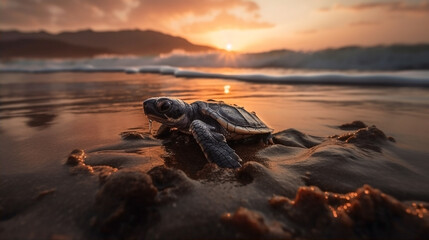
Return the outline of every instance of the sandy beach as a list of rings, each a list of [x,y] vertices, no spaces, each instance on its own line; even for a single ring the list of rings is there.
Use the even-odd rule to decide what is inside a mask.
[[[253,239],[312,240],[316,239],[385,240],[429,239],[429,34],[425,23],[429,22],[429,0],[390,1],[384,0],[323,1],[233,0],[208,0],[156,1],[136,0],[102,1],[2,0],[0,4],[0,240],[124,240]]]
[[[46,74],[2,73],[0,85],[0,166],[0,233],[4,239],[245,239],[251,238],[280,239],[316,238],[425,239],[429,230],[429,184],[428,145],[429,89],[418,87],[266,84],[223,79],[179,78],[170,75],[110,73],[76,73],[61,72]],[[231,144],[245,164],[237,170],[220,168],[206,161],[198,145],[190,136],[174,132],[168,139],[155,139],[149,131],[149,123],[142,110],[142,100],[155,96],[170,96],[180,98],[190,103],[196,100],[215,99],[242,106],[255,113],[274,130],[274,145],[265,145],[258,142]],[[357,120],[362,121],[366,126],[340,126]]]

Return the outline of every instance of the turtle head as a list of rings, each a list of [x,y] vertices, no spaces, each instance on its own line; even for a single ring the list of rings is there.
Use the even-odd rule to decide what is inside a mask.
[[[146,99],[143,103],[143,108],[144,112],[150,120],[156,121],[171,127],[184,128],[188,127],[190,123],[190,116],[192,109],[190,105],[179,99],[174,98],[162,97],[157,97]]]

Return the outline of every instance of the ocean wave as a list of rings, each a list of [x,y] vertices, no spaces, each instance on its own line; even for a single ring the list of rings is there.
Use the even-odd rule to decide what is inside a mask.
[[[324,84],[347,85],[372,85],[395,86],[429,86],[429,70],[397,71],[385,71],[363,70],[364,66],[372,65],[374,69],[402,69],[407,64],[414,67],[429,65],[429,50],[422,49],[415,51],[396,49],[393,53],[391,48],[370,50],[368,47],[363,49],[349,48],[340,50],[328,50],[311,53],[294,52],[286,50],[252,54],[221,53],[217,52],[209,53],[176,53],[158,56],[137,57],[133,56],[110,56],[86,59],[58,59],[54,60],[18,59],[6,62],[0,62],[0,73],[45,73],[68,72],[124,72],[129,74],[146,73],[172,75],[176,77],[193,78],[212,78],[229,79],[250,82],[284,84]],[[221,67],[234,67],[233,74],[227,73]],[[353,71],[347,70],[351,66],[355,67]]]
[[[200,78],[217,78],[237,80],[256,83],[294,84],[343,85],[363,85],[386,86],[422,86],[429,87],[429,79],[396,76],[392,75],[362,75],[340,74],[327,74],[305,75],[281,75],[279,76],[275,75],[253,74],[228,74],[210,73],[194,71],[178,70],[173,74],[177,77]]]
[[[227,67],[250,68],[278,68],[338,70],[389,70],[422,69],[429,69],[429,44],[415,45],[398,45],[386,46],[364,47],[346,47],[335,49],[329,49],[311,52],[280,50],[258,53],[227,53],[217,52],[192,54],[183,52],[164,55],[154,59],[154,63],[161,65],[167,65],[181,67]]]
[[[208,72],[184,69],[168,66],[154,66],[132,67],[96,67],[88,65],[77,67],[64,67],[28,68],[7,68],[0,66],[0,72],[5,73],[46,73],[69,72],[86,72],[90,73],[97,72],[122,72],[130,74],[144,74],[148,73],[157,74],[171,75],[175,77],[188,78],[209,78],[228,79],[256,83],[287,84],[306,84],[329,85],[349,85],[392,86],[408,86],[429,87],[429,77],[424,77],[408,76],[403,76],[393,72],[387,74],[373,73],[316,73],[286,74],[282,75],[268,74],[229,74]]]

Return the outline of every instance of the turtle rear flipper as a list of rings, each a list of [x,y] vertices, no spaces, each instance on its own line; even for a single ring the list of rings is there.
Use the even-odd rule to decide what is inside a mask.
[[[199,120],[194,120],[190,126],[190,130],[197,142],[200,146],[206,157],[209,161],[215,163],[220,167],[232,168],[236,168],[241,167],[241,158],[237,155],[233,149],[229,147],[223,135],[217,132],[213,132],[213,127]]]

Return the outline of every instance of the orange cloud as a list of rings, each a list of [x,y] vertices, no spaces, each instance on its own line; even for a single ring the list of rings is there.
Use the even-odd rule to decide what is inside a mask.
[[[139,28],[150,28],[165,31],[179,31],[181,27],[189,25],[189,22],[196,21],[200,18],[225,12],[231,12],[247,15],[258,16],[260,9],[258,4],[251,0],[155,0],[82,0],[19,0],[2,0],[0,7],[0,28],[14,28],[27,30],[42,29],[54,31],[81,29],[83,28],[102,29]],[[226,15],[234,24],[229,24],[228,27],[243,28],[255,28],[268,27],[268,23],[242,19],[231,13]],[[219,29],[215,22],[225,25],[226,23],[215,18],[209,26]],[[199,29],[197,22],[194,29]]]
[[[380,24],[378,23],[380,22],[372,21],[355,21],[357,22],[353,22],[349,23],[349,26],[357,27],[366,26],[372,26]]]
[[[429,1],[423,1],[416,3],[408,3],[404,1],[395,1],[391,2],[380,2],[364,3],[360,3],[352,5],[347,5],[337,4],[331,7],[320,8],[319,11],[323,12],[327,12],[333,10],[349,10],[360,11],[374,9],[383,9],[387,11],[394,12],[406,12],[421,13],[425,13],[429,12]]]
[[[69,0],[65,1],[53,0],[42,0],[38,1],[32,0],[22,0],[18,1],[10,0],[4,0],[0,6],[0,28],[7,28],[30,29],[60,30],[62,28],[68,29],[73,28],[89,28],[93,25],[106,25],[120,23],[115,15],[115,11],[119,9],[123,9],[127,7],[127,0],[121,0],[117,1],[113,0],[94,0],[90,1],[78,0]]]
[[[212,31],[222,30],[237,29],[251,29],[270,28],[274,26],[274,24],[253,20],[249,20],[238,17],[227,12],[224,11],[217,14],[213,19],[206,21],[195,22],[184,27],[185,32],[202,33]]]

